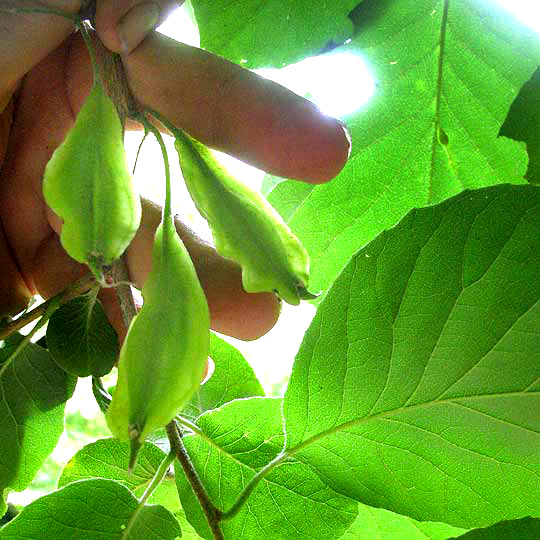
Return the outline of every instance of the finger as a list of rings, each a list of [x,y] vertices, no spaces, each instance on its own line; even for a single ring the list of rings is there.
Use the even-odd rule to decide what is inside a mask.
[[[179,220],[175,220],[177,231],[189,252],[208,301],[212,328],[218,332],[244,340],[253,340],[264,334],[272,328],[279,318],[280,304],[274,294],[265,293],[249,294],[242,289],[241,270],[236,264],[218,255],[214,249],[197,238],[195,234],[182,224]],[[34,263],[36,274],[34,281],[39,293],[48,297],[61,291],[66,285],[81,276],[86,271],[85,267],[70,259],[62,248],[56,235],[52,235],[40,249]],[[131,280],[138,288],[142,287],[151,269],[151,257],[154,235],[161,220],[161,207],[143,199],[143,215],[140,228],[132,243],[126,252],[126,258]],[[113,306],[107,313],[115,327],[121,325],[119,312]],[[61,223],[49,209],[51,225],[59,232]]]
[[[119,342],[122,344],[127,333],[127,329],[122,312],[116,291],[113,289],[108,289],[104,288],[100,290],[99,295],[98,295],[108,319],[118,335]],[[142,306],[138,306],[139,310]]]
[[[74,29],[74,25],[69,20],[55,15],[24,13],[12,13],[0,12],[0,74],[0,103],[7,103],[10,95],[20,79],[35,65],[61,44]],[[76,13],[80,8],[81,0],[49,0],[41,5],[70,13]],[[33,3],[19,0],[12,0],[8,5],[12,4],[18,8],[29,6]]]
[[[154,32],[148,36],[134,52],[123,59],[132,92],[143,106],[157,110],[174,124],[208,145],[231,154],[272,174],[314,183],[325,182],[337,175],[348,159],[350,141],[342,124],[337,120],[322,114],[314,104],[279,85],[207,52],[175,41]],[[84,44],[79,38],[72,47],[67,67],[66,83],[73,110],[78,110],[87,94],[91,79],[88,57]]]
[[[78,280],[88,273],[88,268],[69,257],[61,245],[58,235],[53,230],[40,244],[35,253],[33,264],[33,281],[37,294],[47,299],[61,292],[70,284]]]
[[[2,166],[6,154],[11,127],[13,122],[14,104],[14,100],[11,99],[5,104],[0,103],[0,167]]]
[[[315,105],[277,84],[205,51],[180,43],[154,32],[148,36],[134,52],[123,59],[132,91],[143,106],[156,110],[176,125],[208,145],[232,154],[270,173],[285,177],[299,179],[314,183],[324,182],[336,176],[347,160],[350,146],[348,136],[340,122],[321,113]]]
[[[0,219],[0,321],[5,317],[14,315],[25,309],[31,297],[31,294],[22,277],[13,258],[5,237],[4,230]]]
[[[161,24],[173,10],[182,4],[184,0],[158,0],[154,1],[138,0],[98,0],[96,14],[96,29],[101,40],[109,50],[122,54],[128,54],[134,50],[154,28]]]

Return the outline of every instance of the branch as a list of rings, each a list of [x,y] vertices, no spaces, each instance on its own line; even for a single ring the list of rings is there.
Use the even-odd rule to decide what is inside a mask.
[[[115,105],[124,129],[125,119],[129,109],[134,107],[134,99],[129,89],[123,66],[118,55],[113,54],[106,49],[99,39],[93,40],[84,21],[80,21],[78,25],[91,59],[94,77],[94,84],[104,84],[110,97]],[[129,283],[129,272],[124,257],[120,257],[113,263],[110,274],[111,285],[116,287],[116,295],[118,299],[122,315],[123,322],[127,331],[137,311]],[[95,12],[95,0],[86,0],[83,6],[84,11]]]
[[[113,285],[115,288],[121,311],[124,324],[127,332],[133,319],[137,313],[137,310],[129,282],[129,272],[124,257],[122,257],[115,261],[112,266],[111,276]]]
[[[27,335],[22,338],[8,357],[3,362],[0,368],[0,379],[13,361],[31,341],[31,340],[37,332],[50,318],[59,306],[60,305],[58,297],[54,301],[50,303],[41,318]]]
[[[215,540],[225,540],[219,524],[223,513],[213,504],[196,471],[188,453],[182,441],[182,436],[174,419],[166,427],[167,433],[172,449],[175,453],[193,490],[199,501]]]
[[[68,287],[63,291],[32,310],[24,314],[18,318],[3,326],[0,326],[0,340],[3,340],[21,329],[38,318],[44,315],[51,304],[58,302],[58,305],[61,305],[80,295],[84,294],[97,284],[95,279],[90,273]]]

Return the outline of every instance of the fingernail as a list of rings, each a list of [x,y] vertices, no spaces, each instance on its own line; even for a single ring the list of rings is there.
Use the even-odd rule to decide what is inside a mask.
[[[132,8],[120,21],[117,28],[117,33],[120,41],[121,49],[123,54],[128,54],[134,50],[157,25],[159,20],[160,12],[159,6],[155,3],[143,3]]]

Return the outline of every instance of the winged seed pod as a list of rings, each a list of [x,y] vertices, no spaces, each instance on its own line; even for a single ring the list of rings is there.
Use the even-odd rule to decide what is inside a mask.
[[[120,257],[133,238],[139,226],[141,215],[141,207],[139,197],[135,190],[127,165],[123,142],[122,127],[114,104],[105,93],[101,82],[96,82],[78,115],[75,124],[64,141],[56,150],[46,167],[43,184],[43,191],[46,202],[63,221],[61,240],[63,247],[72,258],[88,265],[97,278],[101,279],[103,267]]]
[[[298,305],[301,299],[310,299],[316,297],[307,291],[309,275],[309,256],[298,239],[268,202],[257,192],[244,185],[226,171],[213,157],[210,150],[180,130],[174,130],[175,147],[179,155],[182,173],[191,196],[200,213],[209,223],[217,250],[220,254],[241,264],[243,287],[248,292],[274,291],[289,304]]]
[[[107,423],[113,435],[121,440],[131,442],[130,466],[134,465],[137,453],[148,433],[167,424],[189,400],[199,386],[208,355],[210,328],[209,314],[205,296],[199,282],[192,262],[185,247],[176,233],[172,219],[170,216],[164,218],[155,235],[153,250],[152,269],[142,290],[144,302],[140,311],[132,321],[120,353],[118,368],[118,379],[106,417]]]

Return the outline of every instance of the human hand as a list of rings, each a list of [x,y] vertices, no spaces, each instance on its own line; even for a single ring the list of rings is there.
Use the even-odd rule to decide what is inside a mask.
[[[62,248],[58,236],[61,224],[44,202],[41,187],[44,168],[55,149],[64,139],[91,86],[92,71],[84,44],[69,22],[56,16],[0,13],[0,40],[4,45],[0,54],[0,213],[0,316],[19,311],[33,294],[48,297],[57,293],[86,272],[86,268],[69,258]],[[131,91],[142,106],[156,110],[175,124],[210,146],[225,151],[274,174],[315,183],[327,181],[338,173],[347,159],[349,144],[344,131],[337,121],[324,116],[313,105],[276,84],[199,49],[175,42],[127,19],[126,14],[136,3],[132,0],[100,0],[97,5],[96,28],[99,37],[110,50],[121,53]],[[271,294],[247,294],[242,290],[240,269],[233,263],[220,257],[178,221],[177,230],[192,256],[209,303],[213,329],[243,339],[254,339],[272,327],[279,314],[278,300]],[[161,208],[143,200],[143,217],[140,230],[125,254],[131,279],[140,288],[149,270],[153,234],[160,220]],[[54,0],[42,4],[74,13],[80,9],[81,0]],[[102,297],[109,316],[117,328],[121,328],[119,313],[110,292]],[[136,13],[149,16],[154,27],[157,23],[150,7],[146,4],[134,8]],[[173,6],[174,2],[164,0],[156,4],[164,16]]]

